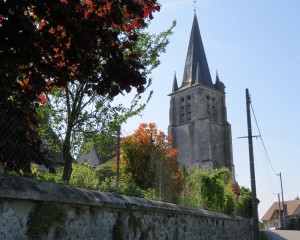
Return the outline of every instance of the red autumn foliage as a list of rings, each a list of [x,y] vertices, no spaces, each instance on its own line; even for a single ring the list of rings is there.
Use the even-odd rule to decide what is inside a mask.
[[[152,19],[152,13],[161,9],[156,0],[124,0],[120,1],[108,0],[103,1],[89,0],[82,1],[78,0],[73,1],[61,0],[48,1],[28,0],[20,1],[9,0],[0,2],[0,33],[1,57],[0,61],[1,65],[0,76],[2,82],[6,85],[16,89],[15,79],[30,79],[24,87],[33,100],[35,95],[50,89],[54,86],[64,86],[69,82],[77,81],[89,83],[86,91],[91,90],[96,91],[101,95],[107,94],[114,96],[130,87],[139,88],[139,93],[145,83],[141,71],[143,67],[140,63],[140,55],[134,53],[133,47],[137,40],[136,30],[146,27],[146,19]]]
[[[47,103],[47,99],[45,93],[43,92],[37,96],[37,101],[43,104],[46,104]]]
[[[179,168],[177,160],[177,149],[173,149],[171,146],[171,140],[165,133],[158,131],[154,123],[148,123],[150,124],[142,123],[139,127],[132,135],[125,137],[122,141],[122,153],[121,164],[124,172],[130,174],[137,185],[146,190],[150,188],[157,188],[158,183],[162,189],[163,188],[165,199],[172,196],[176,198],[180,195],[183,186],[182,182],[183,182],[182,174]]]
[[[74,81],[78,81],[86,85],[84,92],[88,93],[93,91],[101,95],[115,96],[124,91],[128,91],[132,88],[136,88],[139,93],[143,92],[146,83],[140,56],[134,52],[134,47],[138,40],[136,31],[145,27],[147,22],[155,11],[159,11],[159,3],[155,0],[71,0],[53,0],[49,1],[31,0],[6,0],[0,2],[0,81],[1,85],[0,92],[0,116],[6,121],[0,121],[0,134],[4,137],[0,139],[0,162],[11,161],[20,169],[15,159],[16,152],[5,146],[19,137],[15,135],[10,139],[3,139],[15,133],[14,129],[22,129],[22,145],[19,139],[14,149],[19,149],[19,156],[29,156],[28,150],[38,152],[40,145],[40,139],[36,136],[35,127],[37,123],[36,118],[35,106],[32,102],[39,101],[45,104],[46,98],[41,94],[51,91],[55,86],[63,88]],[[26,158],[26,171],[28,171],[30,159]],[[36,153],[36,159],[43,159]],[[7,149],[6,153],[2,149]]]
[[[238,183],[237,182],[233,182],[231,185],[231,188],[232,192],[238,196],[241,194],[240,191],[240,187]]]

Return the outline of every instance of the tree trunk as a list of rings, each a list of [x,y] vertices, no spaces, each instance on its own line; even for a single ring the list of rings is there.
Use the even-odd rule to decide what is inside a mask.
[[[70,152],[71,148],[70,140],[71,136],[71,129],[69,126],[66,134],[65,139],[63,143],[63,155],[65,163],[63,172],[62,179],[64,181],[69,182],[72,172],[72,166],[73,160],[72,156]]]

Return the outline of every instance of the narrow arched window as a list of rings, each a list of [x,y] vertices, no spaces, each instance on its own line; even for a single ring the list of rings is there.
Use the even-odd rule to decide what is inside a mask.
[[[186,98],[186,109],[187,121],[191,121],[192,112],[191,101],[191,97],[189,94]]]
[[[207,103],[206,109],[207,113],[207,118],[211,119],[211,104],[210,100],[211,102],[210,96],[208,96],[206,97]]]
[[[181,97],[179,103],[179,107],[180,119],[180,123],[185,123],[186,121],[186,114],[185,105],[185,101],[184,97]]]
[[[212,98],[212,122],[217,122],[217,103],[215,98]]]

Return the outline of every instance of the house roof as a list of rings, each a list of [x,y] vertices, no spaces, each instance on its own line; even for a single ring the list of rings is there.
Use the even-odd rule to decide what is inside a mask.
[[[76,161],[78,163],[87,163],[90,165],[95,167],[107,162],[108,161],[113,158],[113,154],[110,154],[106,156],[104,155],[102,156],[99,152],[98,146],[99,145],[95,144],[91,146],[88,151],[83,151],[78,154]],[[112,146],[107,149],[108,152],[112,152],[118,147],[114,146]]]
[[[294,215],[294,214],[299,206],[300,206],[300,200],[291,200],[289,201],[284,201],[284,211],[286,216]],[[279,206],[278,202],[274,202],[272,205],[265,214],[262,218],[263,221],[267,221],[271,219],[274,214],[274,213],[279,211]]]

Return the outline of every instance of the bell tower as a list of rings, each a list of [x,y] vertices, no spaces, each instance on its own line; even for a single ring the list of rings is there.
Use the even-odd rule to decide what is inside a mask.
[[[171,97],[170,103],[169,128],[168,127],[169,134],[173,139],[173,147],[178,149],[178,162],[189,167],[200,167],[208,171],[222,167],[227,167],[231,172],[235,172],[232,157],[232,150],[231,127],[227,120],[225,100],[225,86],[220,80],[217,72],[215,83],[213,83],[211,77],[203,45],[201,37],[197,18],[195,13],[192,27],[181,86],[179,88],[176,73],[174,77],[172,92],[169,96]]]

